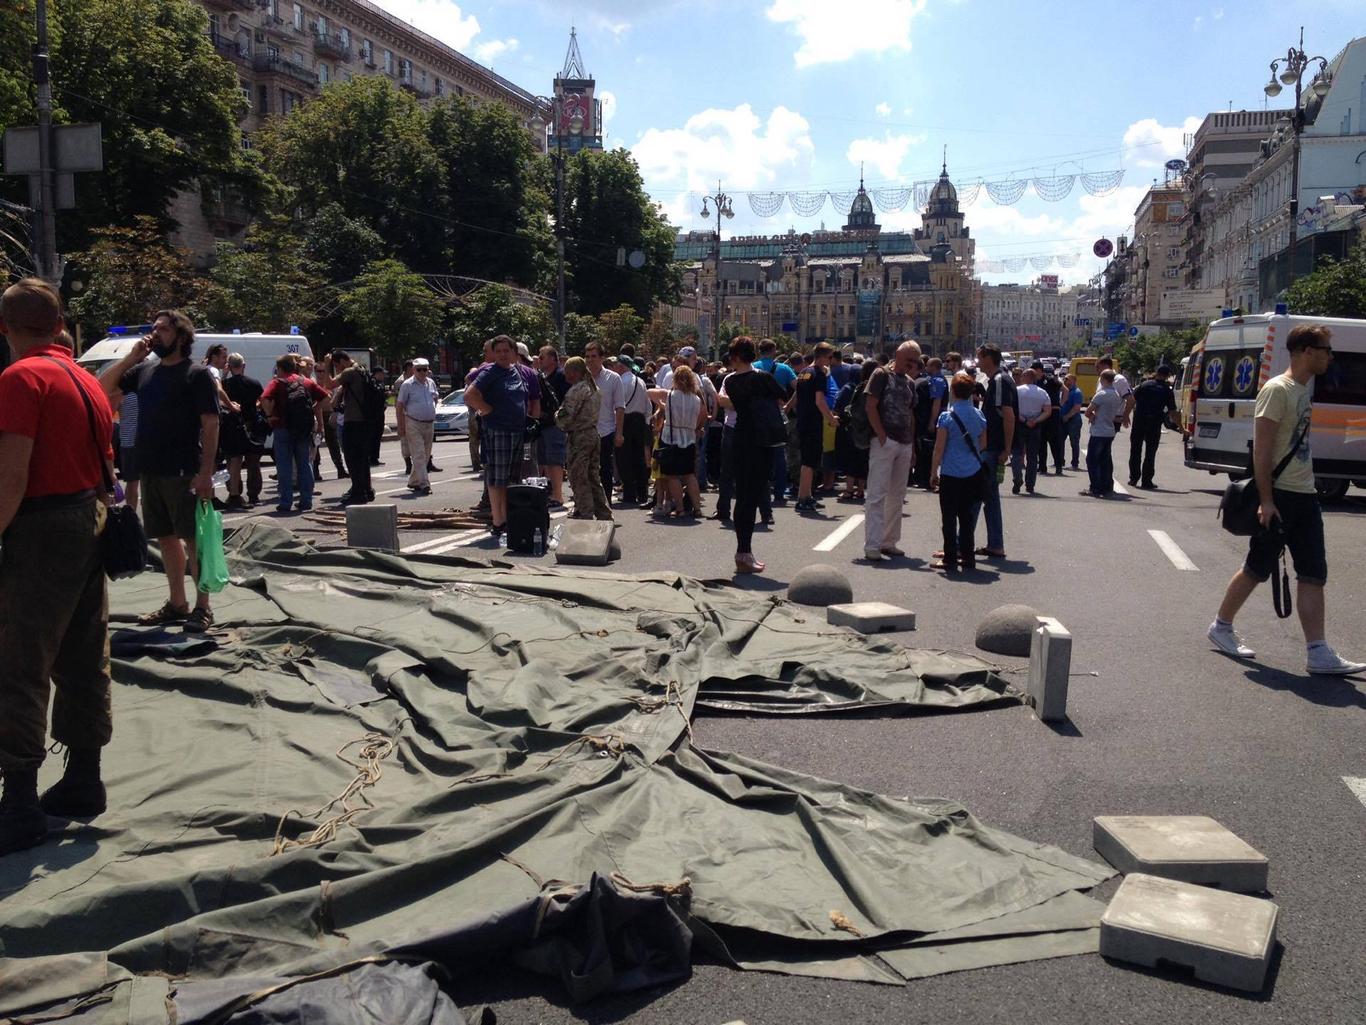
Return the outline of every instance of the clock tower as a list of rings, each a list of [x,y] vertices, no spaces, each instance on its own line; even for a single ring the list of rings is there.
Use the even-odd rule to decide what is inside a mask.
[[[576,31],[571,27],[571,36],[563,69],[554,81],[554,109],[549,141],[550,149],[573,153],[586,149],[602,150],[601,102],[595,99],[595,81],[586,72],[577,42]]]

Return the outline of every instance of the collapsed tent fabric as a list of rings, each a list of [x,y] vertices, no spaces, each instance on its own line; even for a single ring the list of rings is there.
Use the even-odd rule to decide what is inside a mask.
[[[681,977],[694,955],[755,969],[894,983],[938,972],[1093,950],[1100,906],[1080,893],[1112,875],[1108,868],[985,826],[953,800],[886,797],[692,744],[690,720],[697,705],[751,712],[954,711],[1020,701],[988,665],[966,656],[906,649],[812,621],[809,610],[683,577],[539,570],[470,560],[405,558],[358,550],[316,549],[274,526],[248,526],[228,541],[233,583],[215,601],[220,624],[210,651],[123,635],[115,665],[115,737],[104,757],[111,809],[89,824],[73,823],[46,845],[0,861],[0,1015],[154,979],[171,990],[210,979],[328,975],[389,958],[438,964],[456,977],[495,952],[562,979],[572,1000]],[[112,585],[110,606],[119,625],[162,600],[163,581],[148,575]],[[90,985],[52,988],[54,966],[70,960]]]

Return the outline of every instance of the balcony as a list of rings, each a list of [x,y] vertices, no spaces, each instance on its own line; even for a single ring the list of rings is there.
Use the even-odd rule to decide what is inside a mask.
[[[317,33],[314,37],[314,48],[316,53],[321,56],[328,56],[342,62],[349,62],[352,56],[349,46],[343,43],[340,35],[333,33],[327,34]]]
[[[251,56],[249,50],[237,41],[226,36],[210,33],[209,37],[216,51],[222,56],[236,63],[246,66],[251,66]]]
[[[258,55],[253,62],[253,67],[256,72],[264,74],[273,74],[288,78],[311,90],[318,89],[318,80],[316,72],[284,58],[267,55]]]
[[[216,234],[225,235],[235,234],[246,228],[251,222],[252,214],[240,200],[233,196],[210,198],[204,203],[203,211],[210,227]]]
[[[432,89],[418,85],[410,78],[406,79],[400,79],[399,84],[400,88],[409,93],[418,99],[423,100],[431,98],[433,94]]]
[[[260,20],[259,27],[262,32],[275,38],[284,39],[291,31],[291,26],[287,25],[284,19],[263,11]]]

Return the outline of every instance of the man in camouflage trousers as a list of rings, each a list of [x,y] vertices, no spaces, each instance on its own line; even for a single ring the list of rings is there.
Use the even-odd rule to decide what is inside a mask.
[[[582,357],[571,357],[564,365],[565,376],[571,385],[556,416],[556,424],[567,435],[567,454],[566,469],[575,502],[573,518],[611,520],[612,514],[606,493],[601,482],[600,463],[600,445],[597,429],[597,421],[601,406],[601,397]]]

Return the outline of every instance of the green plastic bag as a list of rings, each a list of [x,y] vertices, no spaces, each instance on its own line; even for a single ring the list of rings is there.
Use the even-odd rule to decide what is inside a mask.
[[[199,567],[198,586],[202,593],[216,593],[222,591],[227,585],[229,578],[224,549],[222,518],[220,512],[214,508],[210,501],[200,500],[197,506],[195,544]]]

